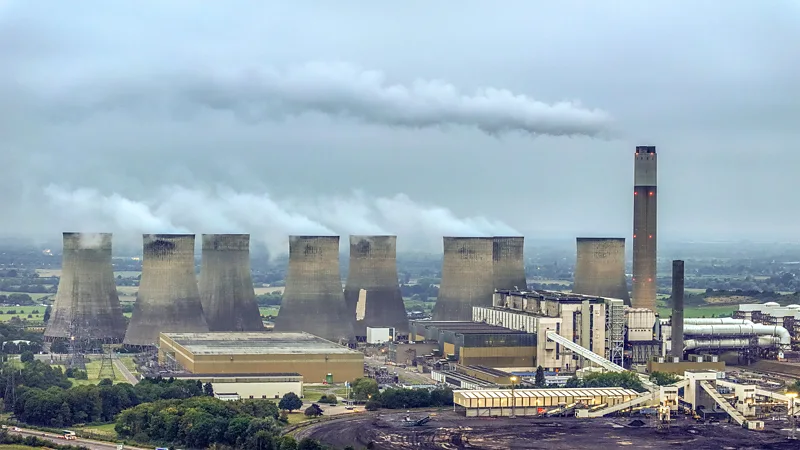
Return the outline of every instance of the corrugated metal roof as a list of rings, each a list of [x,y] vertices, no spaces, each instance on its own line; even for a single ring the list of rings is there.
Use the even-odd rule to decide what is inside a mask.
[[[605,397],[630,396],[636,397],[641,394],[631,389],[617,388],[595,388],[591,389],[579,388],[563,388],[561,389],[518,389],[514,390],[514,397],[526,398],[567,397],[596,397],[600,396]],[[457,390],[453,393],[469,399],[511,398],[513,392],[509,389],[497,390],[480,389],[482,390]]]

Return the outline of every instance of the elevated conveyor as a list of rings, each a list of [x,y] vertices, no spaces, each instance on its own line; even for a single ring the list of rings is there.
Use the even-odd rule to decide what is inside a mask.
[[[740,426],[746,422],[746,418],[727,401],[716,389],[713,385],[707,381],[700,381],[699,383],[702,389]]]
[[[590,411],[586,417],[593,418],[602,417],[606,415],[625,410],[653,400],[655,393],[653,392],[649,392],[628,401],[608,407],[594,411]]]
[[[611,372],[623,372],[627,370],[618,365],[570,340],[552,331],[548,331],[546,335],[548,339],[561,345],[569,349],[576,354]],[[646,375],[638,374],[639,378],[646,389],[651,392],[657,392],[660,388],[650,381]]]

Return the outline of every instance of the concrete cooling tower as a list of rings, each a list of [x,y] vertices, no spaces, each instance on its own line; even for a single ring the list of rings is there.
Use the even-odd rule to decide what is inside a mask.
[[[494,289],[493,264],[493,237],[443,237],[444,251],[442,270],[442,276],[439,293],[433,312],[432,320],[439,321],[472,321],[472,306],[491,306]]]
[[[89,234],[85,233],[63,233],[63,249],[62,272],[52,313],[44,335],[46,340],[50,342],[61,339],[67,339],[73,336],[84,343],[120,343],[124,336],[126,323],[121,309],[114,278],[112,262],[112,235],[108,233]]]
[[[408,330],[408,321],[398,280],[396,257],[396,236],[350,236],[350,265],[344,293],[349,315],[356,318],[355,329],[356,336],[366,336],[366,327],[393,327],[404,335]],[[359,295],[362,290],[364,291],[363,313],[357,314]]]
[[[494,289],[513,290],[527,290],[527,285],[523,255],[524,237],[501,237],[495,236],[493,239],[493,267]]]
[[[342,339],[351,341],[355,338],[353,328],[354,318],[348,311],[345,301],[342,287],[339,266],[339,236],[290,236],[289,249],[289,263],[284,294],[279,312],[275,322],[274,332],[306,332],[336,342]]]
[[[622,299],[626,305],[630,305],[630,299],[625,276],[625,238],[577,238],[577,260],[575,269],[573,293]]]
[[[255,296],[252,280],[249,250],[250,234],[203,234],[202,258],[199,288],[203,311],[210,331],[260,331],[264,330]]]
[[[195,271],[194,258],[195,236],[179,234],[145,234],[143,238],[143,259],[141,279],[137,299],[124,341],[125,346],[156,346],[161,332],[205,332],[209,330],[202,308]]]

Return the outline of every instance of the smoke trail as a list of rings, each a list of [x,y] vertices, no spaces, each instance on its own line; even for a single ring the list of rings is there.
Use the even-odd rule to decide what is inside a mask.
[[[81,248],[88,249],[97,249],[101,247],[103,243],[103,238],[102,234],[98,233],[81,233],[79,236],[79,244]]]
[[[207,73],[181,73],[144,75],[138,74],[126,80],[113,76],[113,81],[91,80],[71,86],[55,98],[46,99],[48,111],[57,111],[59,118],[71,120],[102,112],[115,111],[152,114],[154,110],[161,110],[185,118],[206,110],[229,112],[243,122],[254,123],[313,112],[333,117],[344,116],[372,124],[412,128],[427,128],[453,126],[474,127],[492,135],[513,132],[524,132],[534,135],[599,137],[608,134],[612,120],[609,114],[601,110],[584,108],[578,101],[566,101],[549,104],[500,88],[484,87],[468,95],[446,81],[418,79],[407,85],[390,83],[382,72],[362,69],[350,64],[309,63],[282,71],[272,69]]]
[[[165,187],[156,197],[147,199],[130,199],[117,194],[106,195],[91,189],[68,190],[51,184],[45,190],[49,210],[55,213],[52,222],[65,229],[84,230],[88,229],[114,232],[117,239],[127,240],[128,245],[141,245],[141,235],[145,233],[250,233],[253,241],[265,245],[273,255],[286,253],[288,235],[398,234],[398,247],[440,251],[442,235],[467,236],[518,235],[517,231],[500,221],[479,217],[460,218],[445,208],[416,203],[403,194],[388,198],[374,198],[358,192],[349,197],[330,198],[309,202],[278,201],[267,194],[238,192],[223,186],[211,191],[198,190],[180,186]]]

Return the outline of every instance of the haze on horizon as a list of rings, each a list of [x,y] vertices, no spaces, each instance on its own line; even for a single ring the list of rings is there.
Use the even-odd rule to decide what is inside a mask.
[[[0,4],[0,146],[1,234],[57,241],[62,231],[111,231],[131,239],[143,232],[247,232],[270,248],[283,247],[287,234],[398,234],[398,248],[441,249],[441,235],[524,233],[526,237],[631,236],[633,153],[635,145],[657,145],[659,154],[659,240],[800,240],[796,231],[800,128],[800,8],[795,1],[681,2],[660,0],[618,6],[577,1],[460,2],[458,8],[415,0],[395,4],[349,1],[330,3],[231,0],[227,2],[87,1],[79,3],[12,0]]]

